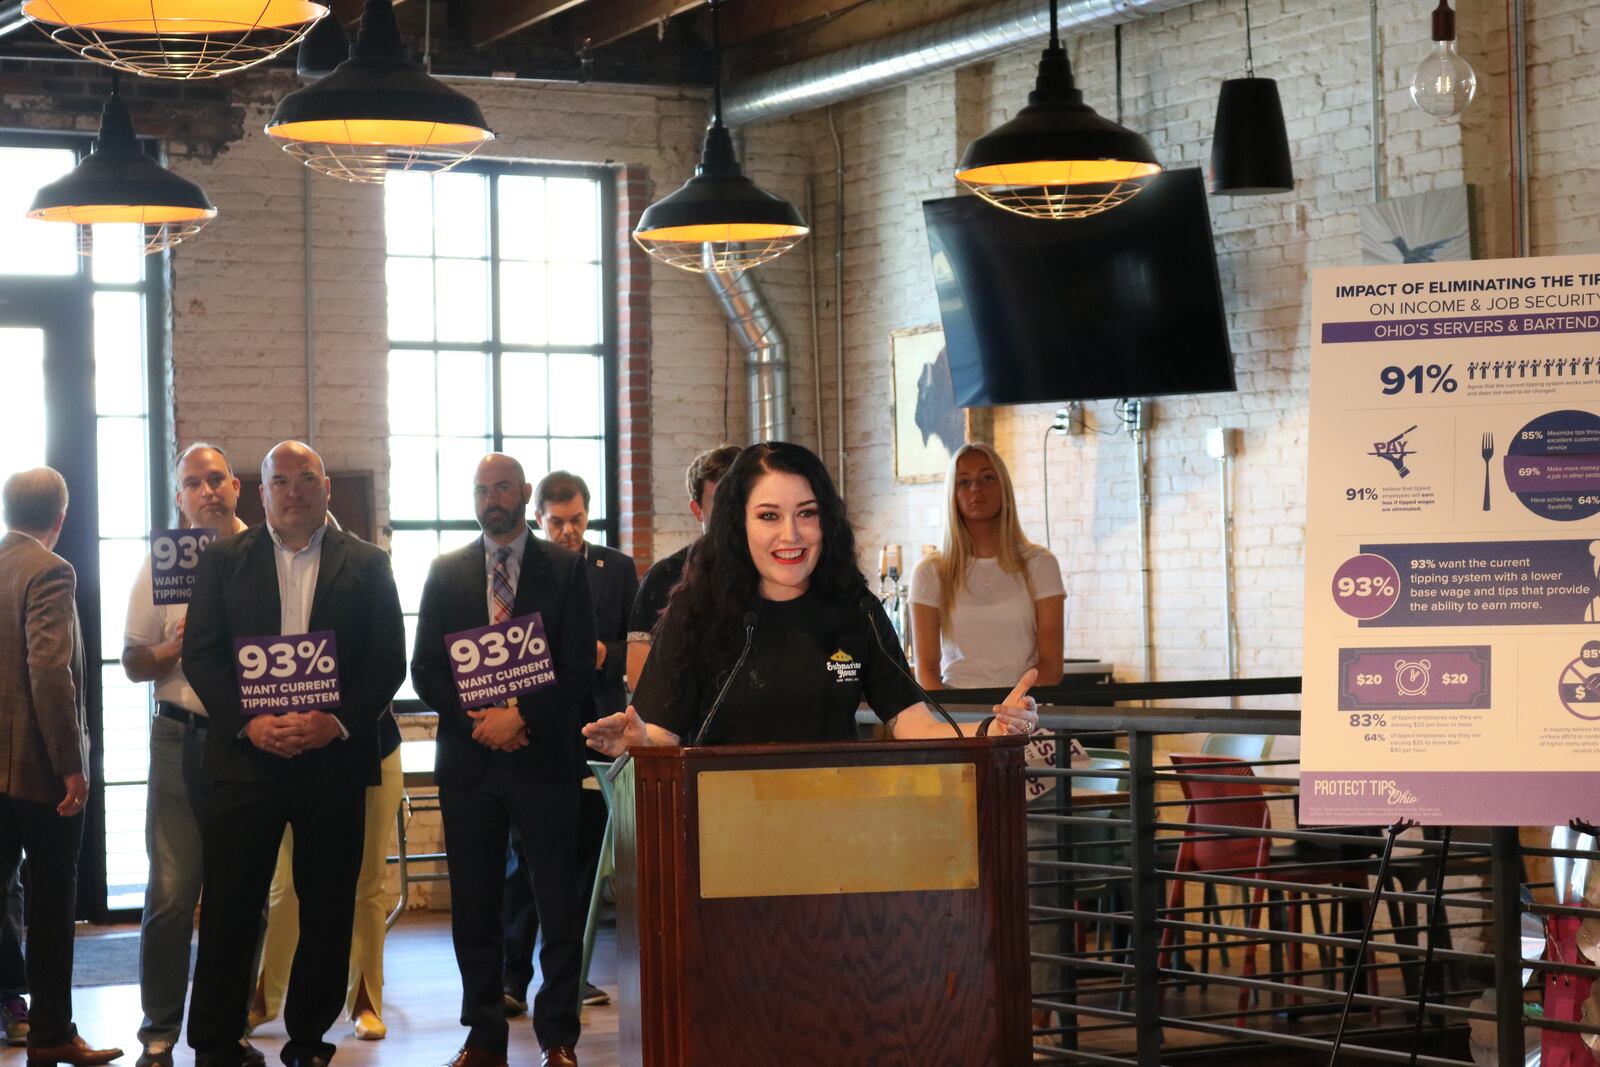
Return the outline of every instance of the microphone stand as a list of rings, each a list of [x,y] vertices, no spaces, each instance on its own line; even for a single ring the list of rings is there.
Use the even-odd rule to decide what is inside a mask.
[[[925,704],[937,713],[952,729],[958,738],[965,737],[958,724],[945,708],[926,691],[904,664],[903,659],[890,653],[884,642],[876,623],[876,617],[872,609],[875,602],[870,594],[863,594],[859,602],[879,649],[882,654],[913,686],[921,696]]]

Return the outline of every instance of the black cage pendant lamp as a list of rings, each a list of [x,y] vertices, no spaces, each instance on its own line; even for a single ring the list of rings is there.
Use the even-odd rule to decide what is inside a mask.
[[[97,227],[128,225],[141,227],[144,254],[156,253],[194,235],[219,213],[199,186],[168,171],[147,154],[138,143],[127,106],[121,98],[113,72],[112,89],[104,105],[99,135],[88,156],[65,176],[40,188],[26,216],[32,219],[78,225],[80,253],[93,253],[93,232]]]
[[[719,16],[720,0],[710,0],[716,68],[712,120],[707,128],[702,155],[694,176],[682,187],[648,207],[634,230],[634,239],[651,256],[674,267],[699,273],[741,271],[760,265],[790,250],[809,233],[809,227],[792,203],[763,189],[744,174],[734,151],[731,135],[722,122],[721,59]]]
[[[1245,0],[1246,77],[1223,81],[1216,116],[1210,166],[1213,195],[1245,196],[1292,192],[1294,179],[1284,117],[1276,81],[1254,75],[1249,0]]]
[[[376,183],[395,170],[443,171],[458,164],[495,136],[475,101],[426,73],[406,52],[391,0],[366,0],[358,35],[345,60],[324,77],[288,95],[279,104],[265,130],[284,150],[315,170],[347,181]]]
[[[217,77],[265,62],[295,44],[330,11],[331,0],[24,0],[21,12],[51,39],[88,60],[144,76],[182,80]]]
[[[1098,114],[1083,102],[1082,93],[1074,84],[1070,62],[1059,40],[1057,0],[1050,0],[1050,42],[1041,59],[1036,84],[1027,106],[1009,121],[973,141],[966,149],[955,177],[989,203],[1019,215],[1044,219],[1080,218],[1106,211],[1129,200],[1163,169],[1146,138]]]

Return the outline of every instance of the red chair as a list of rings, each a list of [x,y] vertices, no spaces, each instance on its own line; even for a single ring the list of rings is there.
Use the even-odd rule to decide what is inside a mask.
[[[1270,836],[1246,836],[1217,839],[1215,831],[1197,831],[1180,839],[1168,907],[1174,909],[1184,907],[1184,873],[1238,871],[1241,877],[1257,878],[1261,884],[1246,892],[1245,927],[1251,934],[1269,888],[1275,881],[1367,888],[1367,874],[1363,866],[1304,866],[1304,856],[1291,849],[1273,850]],[[1223,756],[1173,754],[1170,761],[1178,771],[1196,765],[1210,765],[1193,773],[1238,776],[1238,782],[1222,782],[1178,780],[1186,800],[1191,801],[1186,822],[1261,831],[1271,827],[1267,796],[1246,762]],[[1285,889],[1290,931],[1300,932],[1301,892]],[[1295,984],[1302,984],[1303,954],[1300,942],[1289,942],[1289,965]],[[1160,967],[1167,968],[1176,931],[1169,927],[1163,934]],[[1254,947],[1244,948],[1243,976],[1252,977],[1256,972]],[[1241,986],[1237,1008],[1241,1013],[1247,1008],[1250,990]],[[1320,931],[1321,921],[1313,911],[1314,920]],[[1197,800],[1218,801],[1195,805]],[[1236,1023],[1244,1026],[1242,1013]]]

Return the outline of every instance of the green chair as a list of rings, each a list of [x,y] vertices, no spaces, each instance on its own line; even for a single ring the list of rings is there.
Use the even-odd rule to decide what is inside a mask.
[[[1202,755],[1227,757],[1244,761],[1264,760],[1269,758],[1275,739],[1273,735],[1214,733],[1206,736],[1201,749]]]
[[[581,1015],[583,990],[589,984],[589,973],[596,937],[599,912],[603,898],[603,886],[613,876],[615,868],[613,797],[613,784],[607,776],[612,761],[589,760],[588,765],[594,773],[607,809],[607,821],[601,846],[594,883],[592,888],[584,931],[579,989],[579,1010]]]

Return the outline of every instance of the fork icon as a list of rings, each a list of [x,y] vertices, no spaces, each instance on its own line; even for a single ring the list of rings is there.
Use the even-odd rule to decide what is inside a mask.
[[[1494,440],[1492,432],[1485,432],[1482,436],[1481,454],[1485,468],[1483,498],[1483,510],[1487,512],[1491,509],[1490,498],[1490,463],[1495,451]]]

